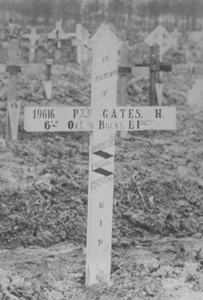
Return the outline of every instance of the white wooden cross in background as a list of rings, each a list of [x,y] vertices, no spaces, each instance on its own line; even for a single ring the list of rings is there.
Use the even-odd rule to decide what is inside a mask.
[[[30,40],[29,55],[29,61],[31,64],[34,60],[35,56],[36,43],[40,37],[40,34],[37,34],[37,30],[34,26],[33,28],[32,26],[30,34],[25,34],[24,33],[23,38],[29,39]]]
[[[92,82],[91,107],[26,107],[24,114],[25,121],[24,126],[26,131],[34,132],[45,131],[91,131],[90,138],[89,163],[88,215],[87,232],[86,282],[87,286],[102,283],[110,284],[111,258],[112,230],[113,198],[114,176],[115,136],[116,130],[166,130],[175,129],[176,123],[176,107],[116,107],[118,68],[118,40],[106,25],[102,25],[97,32],[92,38],[93,60],[92,65]]]

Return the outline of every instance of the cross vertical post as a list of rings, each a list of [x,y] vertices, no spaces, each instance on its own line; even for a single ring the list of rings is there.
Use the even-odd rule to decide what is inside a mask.
[[[37,56],[38,62],[42,62],[44,57],[45,43],[45,34],[41,33],[38,40],[37,45]]]
[[[6,70],[9,74],[8,96],[7,109],[7,113],[6,132],[6,140],[11,141],[17,140],[18,127],[20,104],[17,100],[17,74],[22,71],[21,70],[20,66],[18,66],[19,60],[19,41],[15,39],[11,41],[11,45],[9,53],[9,60],[7,66],[6,65]]]
[[[128,42],[124,42],[121,44],[120,53],[120,58],[118,71],[119,75],[118,86],[118,97],[117,102],[118,106],[124,106],[127,94],[127,87],[128,79],[128,75],[132,73],[132,69],[129,65],[129,44]],[[119,137],[125,138],[127,134],[126,132],[122,132],[118,131],[117,134],[118,138]]]
[[[60,61],[61,55],[61,43],[59,34],[59,30],[56,30],[56,34],[55,45],[55,59],[56,61]]]
[[[179,45],[179,39],[181,35],[178,31],[178,30],[177,26],[176,28],[174,28],[173,32],[171,34],[174,40],[174,42],[173,47],[175,51],[178,51]]]
[[[203,107],[203,65],[199,64],[199,65],[194,66],[193,70],[195,81],[191,90],[188,91],[187,98],[187,104],[189,104],[191,106],[195,106],[202,109]]]
[[[114,174],[115,137],[115,129],[100,131],[95,130],[91,133],[90,140],[89,182],[88,201],[87,247],[86,270],[86,286],[90,286],[97,283],[110,283],[111,255],[112,218],[113,210],[113,196]],[[93,59],[92,66],[92,85],[91,104],[93,113],[96,121],[104,108],[108,106],[110,109],[116,106],[117,88],[117,72],[118,40],[115,35],[111,32],[107,26],[103,25],[92,38]],[[102,121],[98,126],[103,127]]]
[[[77,24],[76,27],[76,39],[73,40],[72,43],[73,46],[76,46],[77,58],[77,63],[79,64],[80,68],[80,75],[82,75],[84,67],[84,62],[85,60],[87,64],[89,61],[89,51],[91,50],[88,46],[89,35],[88,31],[83,28],[81,24]]]
[[[129,49],[129,43],[126,42],[121,44],[120,54],[119,69],[119,75],[118,94],[118,98],[117,102],[118,106],[122,106],[125,105],[125,101],[127,89],[128,75],[131,74],[132,70],[132,69],[129,65],[129,55],[128,57],[129,52],[128,47]]]
[[[30,34],[24,34],[23,37],[26,38],[30,40],[29,57],[29,62],[32,63],[35,57],[35,55],[36,43],[40,36],[41,35],[37,34],[37,30],[34,26],[33,28],[32,26]]]
[[[156,50],[154,46],[151,46],[150,49],[150,96],[149,94],[150,102],[150,106],[156,106],[158,104],[156,90],[156,85],[157,67],[157,59]]]
[[[51,75],[51,71],[53,63],[53,59],[47,58],[46,61],[46,79],[44,83],[46,98],[47,99],[51,99],[52,95],[52,88]]]
[[[82,37],[82,26],[81,24],[77,24],[76,26],[76,30],[77,44],[77,61],[80,67],[80,72],[82,75],[82,64],[83,52]]]

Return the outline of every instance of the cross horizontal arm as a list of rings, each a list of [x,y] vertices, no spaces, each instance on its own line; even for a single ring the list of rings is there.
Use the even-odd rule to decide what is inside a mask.
[[[144,62],[145,63],[139,63],[134,65],[137,67],[149,67],[151,71],[157,72],[158,71],[171,72],[172,70],[172,65],[168,63],[162,62],[157,62],[157,64],[152,64]]]
[[[110,130],[125,131],[154,130],[174,130],[176,126],[176,107],[117,107],[114,109],[103,108],[98,111],[92,112],[91,107],[26,107],[25,109],[24,126],[25,130],[31,132],[44,132],[51,131],[49,132],[84,131],[99,131]]]
[[[39,64],[31,64],[27,65],[15,64],[11,64],[7,63],[9,64],[0,64],[0,73],[4,73],[8,72],[10,74],[15,74],[19,73],[26,74],[38,74],[43,71],[43,66]]]

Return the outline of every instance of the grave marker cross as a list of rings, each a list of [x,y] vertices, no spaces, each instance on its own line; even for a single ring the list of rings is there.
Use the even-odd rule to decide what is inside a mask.
[[[137,67],[148,67],[150,72],[150,79],[149,98],[149,102],[150,106],[160,105],[163,102],[159,99],[162,98],[162,89],[160,94],[159,92],[159,88],[160,80],[159,73],[160,71],[169,72],[172,70],[172,65],[167,63],[165,63],[159,60],[159,46],[151,46],[150,49],[150,60],[149,62],[145,62],[138,64],[134,65]],[[131,67],[127,64],[125,65],[121,63],[121,66],[119,66],[118,71],[120,75],[125,76],[126,76],[132,72],[132,67]]]
[[[188,91],[187,99],[187,103],[192,106],[196,106],[200,109],[202,109],[203,107],[203,65],[200,64],[193,67],[194,81],[195,79],[195,81],[191,90]]]
[[[56,26],[54,30],[48,34],[48,40],[54,40],[54,45],[55,51],[54,56],[55,54],[55,60],[58,61],[60,60],[61,56],[61,44],[63,40],[65,40],[69,39],[72,35],[73,34],[67,34],[67,33],[63,31],[62,26],[62,20],[56,22]],[[75,37],[75,34],[74,35]]]
[[[11,42],[9,51],[8,55],[9,59],[7,64],[0,64],[0,73],[4,73],[9,72],[9,83],[7,88],[5,89],[8,95],[7,110],[6,136],[6,140],[12,141],[17,140],[18,128],[18,124],[20,108],[20,102],[17,102],[17,81],[18,73],[27,74],[31,74],[38,73],[42,71],[42,66],[36,64],[26,65],[20,65],[20,59],[19,40],[13,39]]]
[[[44,83],[45,92],[46,96],[46,99],[51,99],[52,95],[52,86],[51,75],[51,71],[53,63],[53,59],[47,58],[46,61],[46,79]]]
[[[7,65],[0,65],[0,73],[3,73],[8,72],[9,74],[9,82],[7,90],[8,95],[7,110],[6,132],[6,140],[10,141],[11,140],[17,140],[17,134],[18,122],[19,116],[20,104],[17,100],[17,74],[21,71],[21,67],[18,65],[19,61],[19,41],[15,39],[14,38],[11,42],[9,53],[9,59]]]
[[[174,42],[173,38],[171,36],[167,31],[162,25],[158,25],[157,28],[155,28],[145,40],[145,42],[150,46],[157,45],[161,48],[160,49],[159,55],[160,61],[162,61],[163,55],[167,50],[173,46]]]
[[[88,195],[88,213],[87,236],[86,277],[86,285],[89,286],[95,284],[103,283],[110,284],[111,258],[111,247],[112,227],[114,172],[115,138],[115,130],[142,130],[175,129],[175,107],[116,107],[117,83],[117,78],[118,72],[117,65],[118,41],[115,35],[109,30],[108,26],[102,25],[92,39],[93,58],[92,67],[92,79],[91,108],[85,107],[29,107],[25,108],[25,130],[30,132],[45,131],[92,131],[90,138],[89,184]]]
[[[33,28],[32,26],[30,34],[25,34],[24,33],[23,38],[26,38],[30,40],[29,57],[29,62],[31,62],[32,63],[34,59],[35,55],[36,43],[39,38],[40,38],[40,34],[37,34],[37,30],[34,26]]]

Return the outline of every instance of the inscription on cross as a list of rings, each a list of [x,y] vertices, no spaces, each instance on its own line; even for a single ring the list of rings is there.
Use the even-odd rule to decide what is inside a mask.
[[[91,131],[90,138],[88,205],[87,240],[86,275],[86,285],[89,286],[95,284],[105,283],[110,284],[111,258],[112,218],[113,210],[114,163],[115,149],[115,132],[118,130],[165,130],[175,129],[176,108],[172,107],[116,107],[117,85],[118,70],[117,65],[118,41],[116,37],[109,29],[106,25],[102,25],[92,39],[93,58],[92,67],[92,78],[91,107],[26,107],[24,113],[25,121],[24,125],[26,130],[31,132],[46,131]]]

